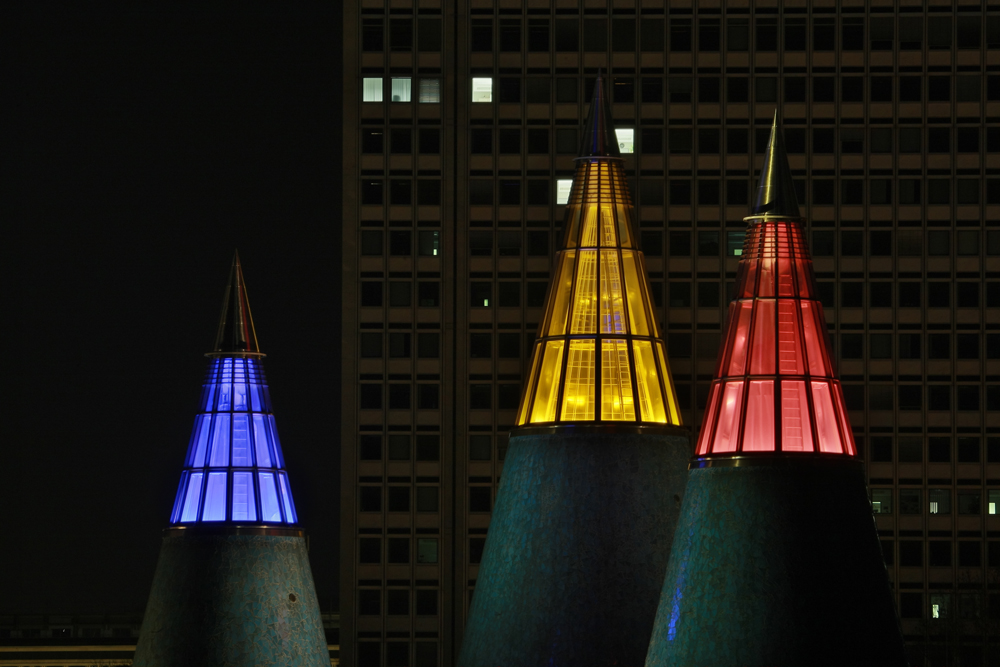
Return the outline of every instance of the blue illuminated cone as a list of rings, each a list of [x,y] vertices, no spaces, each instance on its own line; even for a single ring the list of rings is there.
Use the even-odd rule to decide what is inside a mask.
[[[565,234],[516,423],[511,436],[458,662],[461,667],[519,666],[636,667],[644,661],[685,481],[689,442],[680,414],[637,238],[633,211],[606,98],[603,77],[598,77],[565,219]]]
[[[269,396],[238,256],[234,260],[214,351],[206,355],[211,359],[178,490],[164,539],[134,659],[137,667],[289,665],[307,667],[329,666],[329,657],[303,534],[298,523]]]

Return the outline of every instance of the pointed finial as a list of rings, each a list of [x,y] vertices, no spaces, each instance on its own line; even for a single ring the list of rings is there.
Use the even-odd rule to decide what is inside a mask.
[[[246,292],[238,251],[234,255],[230,276],[225,292],[219,326],[213,353],[213,356],[225,354],[241,354],[249,356],[263,356],[259,349]]]
[[[752,215],[763,214],[799,217],[800,213],[781,132],[778,126],[776,109],[769,141],[766,151],[755,205],[752,210]]]
[[[579,155],[580,158],[597,157],[621,157],[615,133],[603,75],[600,69],[595,82],[592,101]]]

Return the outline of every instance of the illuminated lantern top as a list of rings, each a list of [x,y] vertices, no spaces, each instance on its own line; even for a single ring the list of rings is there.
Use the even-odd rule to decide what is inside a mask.
[[[598,76],[564,221],[565,236],[533,353],[531,370],[518,413],[518,426],[580,425],[614,423],[681,425],[681,421],[663,342],[657,326],[642,253],[638,247],[629,192],[612,125],[602,77]]]
[[[179,486],[170,521],[171,526],[198,524],[207,525],[294,525],[297,519],[271,406],[269,394],[246,294],[238,253],[234,258],[229,284],[226,290],[214,352],[208,354],[210,362]]]
[[[763,166],[757,200],[751,215],[745,219],[748,225],[738,272],[734,301],[730,304],[727,328],[696,449],[697,458],[806,453],[857,456],[840,386],[834,372],[827,343],[827,329],[822,307],[817,297],[814,276],[780,130],[776,115]]]

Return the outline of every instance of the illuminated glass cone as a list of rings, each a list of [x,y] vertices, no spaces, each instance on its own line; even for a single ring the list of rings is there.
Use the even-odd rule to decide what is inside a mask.
[[[862,462],[857,456],[839,382],[835,377],[827,344],[826,327],[776,116],[755,208],[747,219],[748,227],[727,328],[689,476],[646,665],[650,667],[711,667],[891,666],[906,665],[897,616],[868,497]]]
[[[622,164],[610,122],[603,80],[598,76],[585,139],[566,213],[564,241],[518,415],[517,427],[512,433],[459,659],[461,667],[508,665],[636,666],[643,664],[686,476],[689,440],[681,423],[662,339],[657,327]]]
[[[134,659],[137,667],[289,665],[314,667],[329,666],[329,657],[303,534],[299,528],[271,406],[239,262],[235,256],[215,348],[211,358],[171,518],[164,539]]]

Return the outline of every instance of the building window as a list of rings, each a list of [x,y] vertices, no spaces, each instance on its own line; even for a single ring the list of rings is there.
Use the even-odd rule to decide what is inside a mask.
[[[440,103],[440,79],[434,78],[422,78],[419,82],[419,103]]]
[[[946,515],[951,514],[951,497],[949,489],[929,489],[929,514]]]
[[[488,486],[469,486],[469,512],[491,512],[491,507],[492,488]]]
[[[383,102],[382,78],[366,78],[363,79],[363,102]]]
[[[873,513],[878,514],[892,514],[892,489],[871,489],[871,501]]]
[[[630,128],[616,128],[615,130],[616,138],[618,142],[620,152],[624,154],[629,154],[633,153],[634,145],[634,129]]]
[[[391,101],[396,102],[411,102],[411,77],[401,78],[393,77],[391,80]]]
[[[438,538],[419,538],[417,541],[417,563],[438,563]]]
[[[557,179],[557,194],[556,203],[559,205],[567,205],[572,185],[572,179]]]
[[[492,102],[492,78],[488,77],[476,77],[472,79],[472,103]]]

